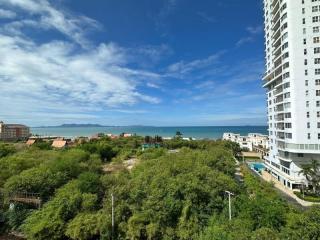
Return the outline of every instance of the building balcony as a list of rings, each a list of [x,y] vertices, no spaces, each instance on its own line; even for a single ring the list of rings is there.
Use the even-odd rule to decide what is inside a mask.
[[[282,42],[281,38],[281,34],[278,38],[278,39],[275,40],[272,45],[275,49],[279,47],[280,45],[281,47]]]
[[[277,40],[281,35],[280,27],[276,29],[275,29],[274,33],[272,35],[272,39]]]
[[[320,154],[320,144],[299,144],[283,142],[280,143],[278,142],[277,146],[279,150],[284,151],[286,151],[292,153],[305,153],[316,154]]]
[[[283,87],[279,88],[273,91],[273,95],[276,96],[283,93],[283,88],[281,88]]]
[[[271,2],[271,6],[276,6],[274,5],[279,4],[279,0],[274,0]]]

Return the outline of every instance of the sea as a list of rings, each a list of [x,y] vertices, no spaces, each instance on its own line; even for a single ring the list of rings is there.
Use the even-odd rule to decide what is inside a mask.
[[[256,133],[267,134],[267,126],[206,126],[184,127],[162,127],[140,126],[115,126],[113,127],[37,127],[31,128],[31,133],[35,135],[46,136],[56,136],[69,138],[84,137],[89,137],[94,135],[98,133],[113,134],[118,135],[122,133],[128,133],[135,134],[141,136],[153,136],[158,135],[164,137],[173,137],[178,130],[183,134],[182,137],[200,139],[222,139],[223,133],[227,132],[238,133],[242,135],[246,135],[249,133]]]

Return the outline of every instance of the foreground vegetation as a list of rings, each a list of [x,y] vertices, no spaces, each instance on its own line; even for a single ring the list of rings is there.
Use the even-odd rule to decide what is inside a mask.
[[[47,144],[41,143],[26,149],[10,144],[0,144],[0,186],[2,194],[0,205],[0,225],[3,232],[20,232],[28,239],[112,239],[177,239],[198,239],[202,240],[231,239],[320,239],[320,208],[313,208],[304,212],[294,208],[281,199],[269,184],[259,181],[244,167],[244,183],[240,184],[234,179],[235,167],[234,156],[239,155],[239,146],[229,142],[217,141],[184,141],[179,138],[163,142],[161,148],[142,151],[141,146],[145,139],[138,137],[111,140],[106,138],[96,141],[81,144],[71,149],[53,150]],[[41,207],[30,204],[15,202],[13,207],[10,196],[16,192],[38,193],[42,201]],[[112,162],[119,164],[130,158],[139,158],[139,163],[131,171],[124,167],[112,172],[103,172],[104,167]],[[225,195],[225,190],[232,191],[235,195],[232,200],[233,213],[232,220],[228,220],[228,201]],[[114,197],[115,222],[114,233],[112,230],[111,193]],[[180,151],[167,151],[174,149]]]

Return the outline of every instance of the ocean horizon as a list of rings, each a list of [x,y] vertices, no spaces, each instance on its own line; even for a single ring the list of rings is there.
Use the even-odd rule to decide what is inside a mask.
[[[255,133],[268,134],[267,130],[267,126],[173,126],[167,127],[145,126],[111,126],[85,127],[77,126],[71,127],[55,126],[50,126],[46,127],[31,127],[31,132],[33,135],[48,136],[56,136],[70,138],[81,137],[89,137],[99,133],[109,134],[107,133],[118,135],[122,133],[128,133],[135,134],[141,136],[153,136],[158,135],[164,137],[173,137],[178,130],[183,134],[183,137],[201,139],[218,139],[222,138],[224,132],[229,132],[238,133],[242,135],[246,135],[249,133]]]

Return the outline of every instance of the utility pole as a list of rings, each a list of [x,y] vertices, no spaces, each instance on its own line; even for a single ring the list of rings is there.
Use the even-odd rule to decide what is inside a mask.
[[[226,191],[224,192],[228,194],[229,202],[229,220],[230,222],[232,218],[231,205],[231,196],[235,195],[233,193],[229,191]]]
[[[115,225],[114,214],[114,196],[112,192],[111,196],[112,208],[112,240],[114,240],[114,229]]]

